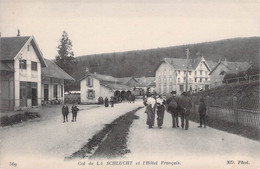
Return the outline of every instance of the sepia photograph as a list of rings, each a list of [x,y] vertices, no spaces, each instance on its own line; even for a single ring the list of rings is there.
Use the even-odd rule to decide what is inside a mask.
[[[0,169],[108,169],[112,168],[133,169],[247,169],[260,169],[260,0],[88,0],[0,0]]]

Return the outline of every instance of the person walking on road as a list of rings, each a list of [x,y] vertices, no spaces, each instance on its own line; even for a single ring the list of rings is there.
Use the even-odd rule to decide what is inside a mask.
[[[64,119],[63,123],[65,123],[65,119],[68,123],[68,118],[69,110],[67,104],[65,103],[62,108],[63,119]]]
[[[108,99],[106,96],[104,101],[105,103],[105,107],[108,107],[109,106]]]
[[[111,104],[111,108],[114,107],[114,97],[112,95],[110,99]]]
[[[131,98],[131,99],[134,104],[135,100],[135,95],[133,94],[132,93]]]
[[[171,93],[171,97],[169,97],[166,101],[166,102],[168,106],[168,111],[171,113],[172,117],[172,128],[176,128],[177,126],[179,129],[178,118],[179,111],[178,108],[179,108],[178,105],[178,100],[176,96],[176,91],[172,91]]]
[[[165,101],[162,96],[163,95],[158,95],[160,96],[156,99],[157,113],[157,124],[160,129],[162,128],[163,122],[165,111]]]
[[[153,99],[153,95],[148,95],[148,97],[146,101],[144,101],[145,106],[146,104],[146,109],[145,113],[147,113],[147,119],[146,124],[150,127],[148,128],[153,128],[154,125],[155,115],[156,102],[154,98]]]
[[[185,92],[183,92],[180,98],[180,104],[179,104],[181,116],[181,127],[184,128],[184,127],[185,126],[185,130],[188,130],[189,126],[189,117],[191,112],[192,104],[191,98],[187,95],[189,94]],[[184,124],[185,122],[185,124],[184,126]]]
[[[197,127],[201,128],[203,124],[205,129],[206,127],[206,112],[207,110],[206,105],[203,98],[200,99],[200,104],[198,110],[200,117],[200,126]]]
[[[72,122],[76,121],[74,122],[76,122],[77,114],[79,110],[77,106],[76,106],[74,102],[73,105],[71,109],[72,111]]]

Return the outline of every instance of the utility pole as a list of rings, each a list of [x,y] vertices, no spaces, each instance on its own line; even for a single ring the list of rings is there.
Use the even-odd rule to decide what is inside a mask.
[[[189,56],[189,48],[187,48],[186,51],[186,57],[187,55],[186,62],[186,69],[187,67],[186,72],[186,93],[188,90],[188,74],[189,66],[188,62]]]

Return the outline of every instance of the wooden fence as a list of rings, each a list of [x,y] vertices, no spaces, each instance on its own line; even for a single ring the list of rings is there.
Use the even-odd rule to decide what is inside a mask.
[[[215,97],[205,97],[205,102],[207,106],[207,116],[212,119],[217,119],[235,123],[238,123],[245,126],[248,126],[260,129],[260,111],[259,100],[252,99],[248,99],[244,100],[243,99],[239,99],[236,97],[214,98]],[[197,97],[193,97],[193,111],[198,115],[199,98]]]

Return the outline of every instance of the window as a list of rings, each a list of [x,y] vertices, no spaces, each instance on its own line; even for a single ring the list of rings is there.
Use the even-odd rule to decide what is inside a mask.
[[[189,71],[189,75],[191,75],[191,71]]]
[[[197,75],[197,71],[195,71],[195,75]]]
[[[30,45],[27,46],[27,51],[30,51]]]
[[[205,81],[208,81],[208,78],[205,78]]]
[[[31,65],[31,70],[36,71],[37,71],[37,62],[33,62],[32,60]]]
[[[194,82],[197,82],[197,78],[194,78]]]
[[[192,82],[192,78],[189,78],[189,82]]]
[[[181,93],[183,90],[183,85],[179,85]]]
[[[184,76],[183,81],[184,82],[186,82],[186,78]]]
[[[200,70],[200,75],[202,75],[202,70]]]
[[[63,97],[63,85],[61,85],[61,97]]]
[[[94,99],[95,97],[95,91],[91,89],[90,88],[87,92],[87,98],[90,99]]]
[[[192,91],[192,85],[190,85],[190,91]]]
[[[178,83],[180,83],[180,78],[178,78]]]
[[[93,78],[89,76],[87,79],[87,86],[92,87],[93,85]]]
[[[180,74],[180,70],[178,70],[178,74]]]
[[[200,82],[202,82],[202,78],[200,78]]]
[[[205,71],[205,75],[208,75],[208,71]]]
[[[26,60],[22,59],[24,60],[19,60],[19,68],[22,69],[26,69],[27,68],[27,64]]]

